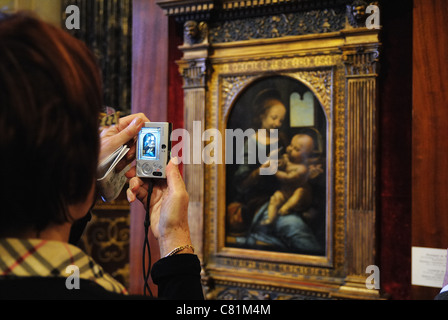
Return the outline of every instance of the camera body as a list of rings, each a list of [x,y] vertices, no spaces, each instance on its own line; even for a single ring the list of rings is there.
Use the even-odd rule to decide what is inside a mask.
[[[136,166],[137,176],[143,178],[166,178],[166,166],[169,162],[171,147],[170,137],[172,129],[172,124],[167,122],[146,122],[138,134],[137,145]]]

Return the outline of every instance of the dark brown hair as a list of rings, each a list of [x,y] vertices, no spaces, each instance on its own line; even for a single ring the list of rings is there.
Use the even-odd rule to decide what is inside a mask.
[[[1,185],[0,198],[0,235],[8,234],[33,229],[39,232],[52,223],[59,224],[70,220],[67,209],[68,205],[78,203],[85,200],[91,189],[95,176],[99,150],[98,116],[102,103],[101,77],[94,56],[83,43],[77,40],[61,29],[50,25],[28,14],[19,13],[0,18],[0,181]]]

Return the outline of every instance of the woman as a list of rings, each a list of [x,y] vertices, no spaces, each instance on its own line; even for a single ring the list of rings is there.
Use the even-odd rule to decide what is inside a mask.
[[[99,135],[98,118],[102,100],[101,78],[95,59],[86,46],[63,31],[25,14],[20,13],[0,18],[0,147],[2,151],[0,177],[2,184],[0,220],[0,297],[9,299],[20,298],[124,298],[125,288],[104,272],[90,257],[68,242],[73,223],[85,217],[95,200],[96,170],[100,159],[107,157],[120,145],[132,142],[147,118],[141,114],[129,116]],[[153,281],[159,285],[159,297],[181,299],[202,299],[199,260],[192,250],[187,217],[188,195],[176,165],[171,162],[167,168],[167,182],[155,184],[150,205],[152,230],[159,243],[162,257],[171,255],[156,262],[152,271]],[[141,200],[146,207],[147,184],[136,176],[134,167],[126,175],[131,178],[127,194],[130,201]],[[81,281],[78,289],[70,290],[67,281],[71,264],[78,268]]]

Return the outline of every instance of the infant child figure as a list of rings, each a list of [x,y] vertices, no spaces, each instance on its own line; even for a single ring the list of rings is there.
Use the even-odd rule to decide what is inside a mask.
[[[268,217],[262,223],[263,225],[272,224],[278,215],[286,215],[292,212],[300,212],[307,209],[311,205],[312,197],[310,187],[308,183],[309,174],[309,170],[307,162],[314,148],[314,143],[312,138],[306,134],[298,134],[293,137],[282,158],[279,162],[278,170],[276,176],[280,184],[280,188],[271,196],[268,208]]]

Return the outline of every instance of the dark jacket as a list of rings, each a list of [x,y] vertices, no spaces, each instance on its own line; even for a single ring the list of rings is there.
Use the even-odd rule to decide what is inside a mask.
[[[60,277],[0,277],[0,299],[34,299],[38,300],[45,299],[149,299],[149,297],[141,295],[124,295],[108,291],[94,282],[89,280],[80,279],[79,289],[67,289],[66,284],[66,278]],[[198,257],[192,254],[178,254],[157,261],[152,267],[151,274],[154,283],[158,285],[158,296],[161,299],[178,300],[200,300],[204,299],[200,278],[200,273],[201,269]]]

